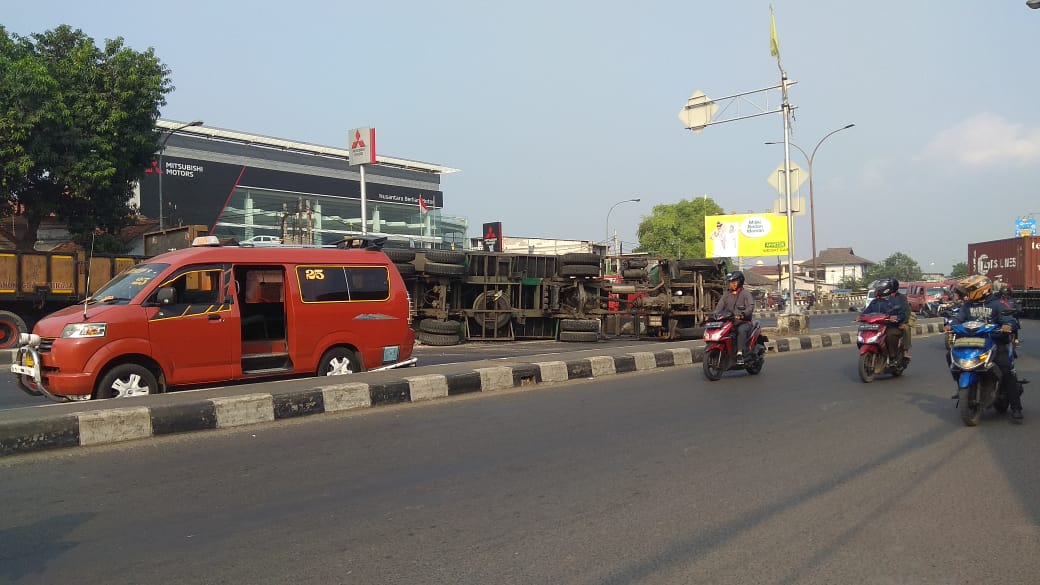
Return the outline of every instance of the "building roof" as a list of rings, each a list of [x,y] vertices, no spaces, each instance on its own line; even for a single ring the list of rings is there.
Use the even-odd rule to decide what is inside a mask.
[[[243,143],[252,144],[301,152],[345,158],[349,160],[350,149],[324,146],[222,129],[203,125],[197,126],[186,126],[185,123],[162,119],[157,119],[155,126],[164,130],[175,130],[182,134],[188,134]],[[375,162],[379,165],[435,174],[444,174],[458,172],[458,169],[429,163],[379,155],[377,151]]]
[[[877,263],[855,255],[853,249],[851,248],[828,248],[823,250],[818,253],[815,264],[818,266],[839,265],[873,265]],[[812,265],[812,260],[802,263],[803,266]]]

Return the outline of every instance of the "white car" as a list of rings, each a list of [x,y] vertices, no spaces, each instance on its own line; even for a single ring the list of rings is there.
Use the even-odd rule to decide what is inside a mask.
[[[278,236],[264,235],[257,235],[241,242],[242,245],[253,246],[272,246],[281,244],[281,240]]]

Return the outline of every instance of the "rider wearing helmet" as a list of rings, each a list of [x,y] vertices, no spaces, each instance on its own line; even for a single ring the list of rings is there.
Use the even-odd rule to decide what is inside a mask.
[[[1019,327],[1018,320],[993,292],[993,282],[984,275],[970,275],[957,284],[965,292],[965,299],[957,312],[952,316],[951,324],[959,324],[972,320],[984,320],[1000,325],[1000,335],[993,338],[997,345],[993,358],[994,363],[1001,369],[1001,390],[1009,401],[1012,422],[1019,423],[1023,420],[1021,400],[1022,387],[1011,364],[1011,342]],[[950,330],[949,324],[945,329]]]
[[[907,305],[904,299],[900,298],[898,291],[899,283],[898,279],[885,277],[874,282],[875,297],[865,308],[862,314],[875,313],[882,313],[888,315],[888,321],[890,325],[886,333],[886,347],[890,360],[896,360],[899,356],[899,342],[907,330],[905,326],[909,313]]]
[[[745,349],[747,349],[748,335],[751,328],[751,320],[753,315],[754,301],[750,292],[744,289],[745,277],[741,271],[734,271],[727,274],[726,279],[728,286],[728,292],[723,294],[716,306],[715,312],[731,311],[737,321],[736,327],[737,334],[736,355],[737,363],[742,363]]]

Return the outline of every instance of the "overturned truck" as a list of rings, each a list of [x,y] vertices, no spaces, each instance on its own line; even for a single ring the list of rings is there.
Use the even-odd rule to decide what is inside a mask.
[[[449,345],[464,341],[508,341],[526,339],[555,339],[574,342],[595,341],[602,335],[663,339],[699,338],[703,331],[699,326],[714,308],[724,288],[725,263],[712,260],[633,257],[622,259],[619,273],[603,276],[603,256],[586,252],[550,255],[462,251],[385,249],[409,285],[420,342],[430,345]]]

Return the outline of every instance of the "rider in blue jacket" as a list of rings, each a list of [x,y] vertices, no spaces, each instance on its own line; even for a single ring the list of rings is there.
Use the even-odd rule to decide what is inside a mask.
[[[1000,325],[1000,334],[994,337],[997,347],[993,359],[995,364],[1001,369],[1001,389],[1009,401],[1012,422],[1019,423],[1023,420],[1021,400],[1022,389],[1011,363],[1012,342],[1019,328],[1018,320],[998,296],[993,294],[993,285],[990,279],[982,275],[973,275],[961,280],[958,286],[965,292],[965,299],[959,309],[951,318],[951,324],[960,324],[973,320],[985,321]]]

